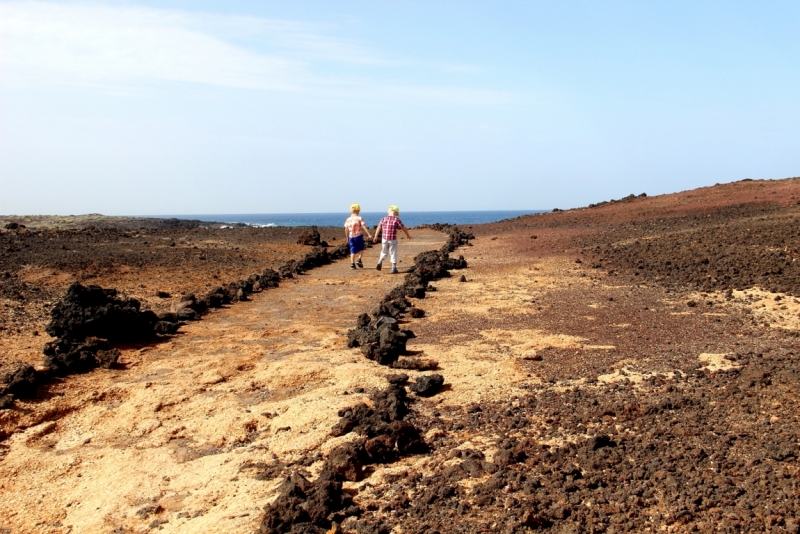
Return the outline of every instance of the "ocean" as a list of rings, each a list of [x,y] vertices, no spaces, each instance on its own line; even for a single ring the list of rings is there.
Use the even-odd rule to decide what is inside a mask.
[[[193,219],[212,222],[237,223],[244,223],[249,225],[266,227],[279,226],[330,226],[339,227],[350,214],[343,212],[338,213],[306,213],[284,214],[203,214],[163,215],[158,217],[168,218]],[[465,226],[466,225],[494,222],[529,214],[542,213],[542,210],[504,210],[500,211],[437,211],[401,212],[400,218],[406,226],[413,227],[423,224],[446,223]],[[386,212],[362,212],[361,215],[369,226],[375,226]]]

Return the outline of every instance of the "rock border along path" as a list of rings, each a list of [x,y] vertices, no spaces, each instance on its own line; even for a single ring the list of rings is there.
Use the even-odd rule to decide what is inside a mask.
[[[337,525],[349,522],[351,530],[361,531],[357,518],[365,511],[353,502],[350,494],[344,488],[344,482],[357,483],[365,478],[365,467],[392,463],[405,456],[430,452],[419,427],[415,425],[407,403],[408,396],[405,386],[409,378],[407,374],[386,375],[388,388],[370,393],[370,404],[362,402],[339,410],[341,420],[330,430],[333,437],[345,436],[353,432],[358,436],[350,442],[335,446],[324,460],[318,477],[313,482],[295,470],[281,483],[279,496],[266,507],[258,534],[277,534],[294,530],[311,533],[337,531]],[[468,265],[464,258],[450,259],[449,254],[473,237],[447,224],[439,229],[448,233],[448,240],[440,249],[421,253],[414,258],[414,264],[401,283],[386,294],[370,316],[365,313],[358,317],[355,329],[347,331],[348,348],[359,347],[366,358],[382,365],[396,366],[399,357],[407,355],[406,342],[415,336],[413,331],[399,328],[400,320],[413,305],[407,298],[424,298],[427,290],[434,290],[428,283],[436,279],[450,276],[449,269],[463,269]],[[421,375],[409,389],[419,397],[433,397],[441,388],[445,380],[440,374]],[[404,366],[401,368],[423,370],[421,366]]]
[[[374,271],[377,249],[367,251],[366,268],[352,273],[347,262],[339,262],[283,282],[280,287],[186,325],[178,335],[142,349],[122,348],[119,359],[122,369],[102,369],[52,384],[49,398],[17,401],[21,410],[43,410],[52,415],[45,422],[10,437],[0,451],[0,514],[2,526],[16,532],[133,532],[156,527],[175,532],[216,531],[255,531],[265,503],[275,496],[276,482],[293,468],[314,477],[321,466],[320,455],[353,437],[329,437],[339,409],[367,399],[366,391],[384,388],[387,370],[345,348],[345,334],[356,315],[392,289],[403,277]],[[411,265],[414,255],[445,244],[446,235],[432,230],[416,230],[412,241],[403,241],[400,247],[401,271]]]
[[[13,360],[0,375],[0,409],[7,409],[13,406],[14,398],[35,396],[37,388],[57,377],[90,371],[98,367],[113,368],[117,363],[120,351],[114,346],[124,342],[133,343],[148,343],[175,334],[186,321],[200,320],[208,311],[241,301],[247,301],[252,293],[278,287],[280,280],[291,278],[349,255],[349,249],[346,243],[328,251],[326,242],[321,242],[317,226],[312,226],[312,233],[303,232],[297,243],[313,245],[313,249],[301,258],[288,261],[276,271],[269,268],[243,279],[215,288],[199,299],[193,294],[185,295],[173,310],[157,315],[151,309],[140,310],[140,301],[133,298],[119,298],[116,288],[104,288],[97,285],[84,286],[77,282],[72,283],[50,312],[51,320],[46,327],[47,333],[56,339],[44,344],[44,366],[37,372],[32,365]],[[0,441],[6,437],[4,429],[0,429]]]

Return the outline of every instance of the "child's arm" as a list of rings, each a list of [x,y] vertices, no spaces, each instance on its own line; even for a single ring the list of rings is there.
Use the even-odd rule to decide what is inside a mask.
[[[360,223],[363,229],[366,233],[369,238],[371,238],[372,237],[368,229],[368,226],[364,223],[363,218]]]
[[[399,227],[405,234],[407,238],[407,239],[411,240],[412,238],[409,233],[407,229],[403,223],[398,218]]]

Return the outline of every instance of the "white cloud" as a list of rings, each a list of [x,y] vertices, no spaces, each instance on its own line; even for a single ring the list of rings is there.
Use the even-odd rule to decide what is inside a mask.
[[[113,8],[98,6],[63,5],[31,2],[27,3],[0,4],[0,26],[3,42],[1,59],[10,77],[20,83],[91,84],[111,84],[153,80],[191,82],[234,87],[288,90],[299,88],[308,74],[303,63],[286,57],[255,53],[228,43],[213,35],[192,29],[192,19],[184,14],[139,8]]]
[[[358,79],[315,75],[314,66],[324,62],[360,65],[367,69],[384,69],[410,63],[368,50],[351,40],[326,36],[325,27],[301,22],[250,17],[215,15],[138,7],[119,7],[85,4],[60,4],[44,2],[12,2],[0,4],[0,63],[3,67],[3,84],[13,86],[70,85],[117,91],[134,89],[155,82],[185,82],[227,87],[277,91],[303,92],[313,96],[340,99],[386,100],[436,104],[496,105],[509,102],[514,96],[507,92],[464,87],[424,86],[417,83],[386,84],[376,80],[373,70]],[[443,66],[444,71],[480,72],[475,66]]]

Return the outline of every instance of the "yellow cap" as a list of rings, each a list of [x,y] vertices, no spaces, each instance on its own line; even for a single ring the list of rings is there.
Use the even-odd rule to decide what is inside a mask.
[[[394,205],[390,205],[388,209],[388,212],[395,212],[398,216],[400,212],[400,211],[398,206]]]
[[[350,210],[351,212],[356,211],[360,211],[361,209],[360,205],[356,203],[355,203],[350,206]]]

